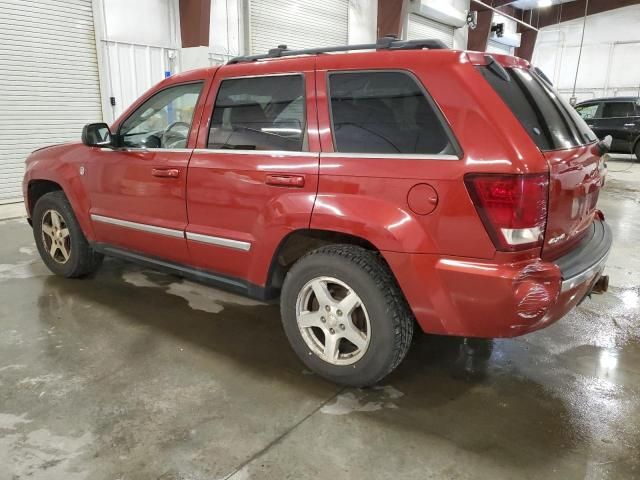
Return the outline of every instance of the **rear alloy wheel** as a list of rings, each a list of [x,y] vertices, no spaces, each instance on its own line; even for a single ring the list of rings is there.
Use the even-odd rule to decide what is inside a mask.
[[[288,272],[283,285],[281,299],[281,313],[284,330],[294,350],[307,367],[322,376],[336,383],[357,387],[369,386],[378,382],[398,366],[408,351],[413,333],[414,317],[391,271],[378,253],[353,245],[329,245],[310,252],[295,263]]]
[[[298,295],[296,309],[297,322],[303,339],[309,348],[318,356],[333,365],[347,365],[357,362],[366,352],[370,342],[370,333],[371,329],[369,317],[362,301],[355,291],[345,283],[332,277],[318,277],[309,281],[302,289]]]

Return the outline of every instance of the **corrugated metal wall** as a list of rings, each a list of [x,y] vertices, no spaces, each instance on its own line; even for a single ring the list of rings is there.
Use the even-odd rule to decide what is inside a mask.
[[[0,8],[0,204],[22,200],[21,184],[26,156],[35,149],[47,145],[80,139],[83,124],[102,120],[98,67],[91,0],[2,0]]]
[[[348,0],[326,0],[319,2],[315,0],[297,0],[286,2],[279,0],[249,0],[249,42],[251,54],[265,53],[283,43],[291,49],[311,48],[324,46],[343,45],[348,44]]]

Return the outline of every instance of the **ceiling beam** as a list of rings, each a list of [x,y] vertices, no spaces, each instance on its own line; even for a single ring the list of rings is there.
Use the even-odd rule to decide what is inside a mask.
[[[533,11],[533,17],[538,20],[533,22],[537,28],[541,28],[551,25],[584,17],[586,0],[577,0],[550,7],[533,9],[528,11],[524,14],[523,18],[528,18],[529,12]],[[640,4],[640,0],[589,0],[587,15],[592,15],[628,6],[636,5]]]

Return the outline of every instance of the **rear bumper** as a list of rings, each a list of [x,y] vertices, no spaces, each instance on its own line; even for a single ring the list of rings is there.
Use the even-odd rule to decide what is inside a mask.
[[[569,291],[586,282],[588,282],[601,274],[603,270],[611,248],[613,238],[610,227],[604,221],[596,220],[592,224],[588,233],[576,248],[564,256],[555,261],[561,271],[563,280],[561,287],[562,292]]]
[[[473,337],[514,337],[546,327],[564,316],[588,294],[603,271],[612,243],[611,231],[603,221],[595,221],[593,227],[593,232],[567,255],[553,261],[535,259],[514,263],[501,263],[428,255],[382,252],[391,267],[422,329],[428,333]]]

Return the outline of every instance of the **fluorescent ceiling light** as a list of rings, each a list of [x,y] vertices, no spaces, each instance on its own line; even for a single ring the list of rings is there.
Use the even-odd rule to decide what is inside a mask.
[[[541,8],[552,6],[553,2],[552,0],[538,0],[538,7]]]

